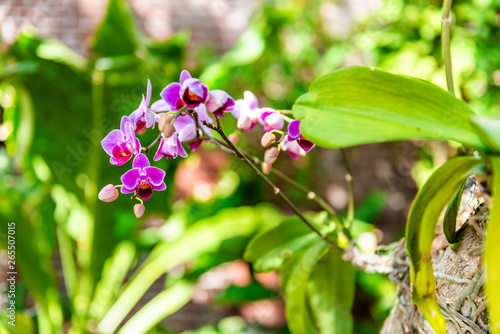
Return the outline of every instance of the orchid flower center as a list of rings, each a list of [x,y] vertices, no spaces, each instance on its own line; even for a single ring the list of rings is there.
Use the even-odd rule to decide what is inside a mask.
[[[118,159],[129,156],[132,154],[132,151],[127,143],[123,142],[124,143],[120,143],[114,146],[113,149],[112,153],[114,158]]]
[[[147,181],[142,181],[140,185],[137,187],[136,192],[137,190],[137,195],[143,199],[144,200],[148,200],[152,194],[154,189],[153,188]]]

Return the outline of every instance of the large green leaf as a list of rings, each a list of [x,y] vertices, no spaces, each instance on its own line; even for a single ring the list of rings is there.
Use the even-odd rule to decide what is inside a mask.
[[[254,237],[247,247],[244,256],[245,260],[252,262],[256,271],[261,272],[267,272],[279,269],[285,260],[297,251],[309,245],[313,242],[319,240],[318,236],[313,232],[297,217],[290,217],[282,222],[277,226],[269,230],[263,232]]]
[[[438,87],[427,82],[409,77],[391,74],[377,69],[365,67],[351,67],[338,70],[314,81],[309,92],[301,96],[294,104],[293,111],[296,117],[303,120],[301,130],[306,137],[323,147],[334,148],[389,141],[419,139],[451,140],[475,147],[483,147],[482,142],[470,124],[470,117],[473,113],[466,104]]]
[[[286,301],[285,305],[286,309],[287,324],[292,334],[302,334],[306,333],[311,334],[318,332],[317,328],[311,315],[307,301],[307,293],[308,281],[312,271],[319,259],[324,256],[328,249],[328,244],[322,240],[302,249],[296,253],[284,263],[280,273],[285,294]]]
[[[443,221],[443,231],[447,240],[451,244],[457,243],[456,236],[456,223],[461,201],[463,194],[467,181],[467,179],[464,179],[455,193],[451,199],[447,207]]]
[[[411,262],[410,275],[413,286],[413,301],[420,309],[433,328],[438,334],[446,333],[445,321],[440,311],[436,298],[435,288],[436,284],[431,259],[431,249],[435,234],[435,228],[443,208],[454,194],[462,181],[470,175],[482,172],[483,165],[482,160],[472,157],[460,157],[448,161],[433,173],[418,193],[413,203],[409,214],[406,232],[407,249]]]
[[[148,258],[130,281],[122,293],[104,317],[99,325],[100,332],[109,333],[113,332],[142,296],[158,278],[173,267],[180,264],[195,260],[202,254],[217,250],[225,240],[247,235],[251,235],[268,222],[277,220],[281,217],[275,210],[265,206],[257,206],[255,207],[243,207],[227,209],[219,212],[218,214],[200,221],[188,228],[182,237],[172,242],[158,244]]]
[[[487,266],[487,279],[486,290],[488,298],[491,301],[488,305],[490,324],[490,333],[500,333],[500,305],[497,301],[500,297],[500,285],[495,283],[500,281],[500,262],[498,258],[498,246],[500,243],[500,163],[500,157],[492,157],[490,161],[493,169],[493,179],[491,184],[492,198],[492,203],[490,211],[490,218],[487,227],[487,237],[485,247],[485,259]]]
[[[329,253],[318,262],[311,275],[308,285],[308,297],[313,317],[318,325],[320,333],[329,334],[350,334],[353,330],[353,318],[351,312],[353,306],[356,280],[354,266],[349,262],[344,261],[341,257],[343,253],[341,249],[337,248],[331,248]]]

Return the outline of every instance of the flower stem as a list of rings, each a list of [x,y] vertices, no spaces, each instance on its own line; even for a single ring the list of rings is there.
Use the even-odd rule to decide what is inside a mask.
[[[455,96],[453,77],[452,68],[451,51],[450,46],[450,40],[451,20],[450,15],[452,3],[452,0],[443,0],[442,15],[441,30],[442,32],[441,41],[446,77],[448,91]]]
[[[275,195],[281,197],[285,202],[304,223],[313,231],[324,240],[329,243],[333,247],[339,247],[328,235],[322,233],[312,225],[302,213],[284,193],[271,181],[249,160],[229,139],[222,129],[221,126],[219,117],[216,117],[217,127],[212,126],[219,134],[227,144],[231,150],[233,150],[236,156],[244,161],[257,175],[260,178],[274,190]]]
[[[342,154],[343,159],[346,171],[345,179],[346,179],[348,186],[348,194],[349,198],[347,214],[347,226],[351,225],[354,219],[354,191],[352,174],[350,166],[345,150],[341,148],[340,150]]]
[[[143,149],[145,154],[147,155],[150,149],[154,147],[161,139],[162,138],[161,133],[160,133],[156,139],[148,146],[144,148]]]

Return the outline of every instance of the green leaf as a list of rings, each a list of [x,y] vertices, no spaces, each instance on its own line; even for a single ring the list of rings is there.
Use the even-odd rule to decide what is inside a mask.
[[[313,317],[320,328],[320,333],[331,334],[350,334],[353,330],[353,318],[351,311],[353,306],[356,280],[354,266],[349,262],[344,261],[341,257],[343,253],[339,248],[331,248],[329,253],[318,262],[311,275],[308,285],[308,297]]]
[[[241,207],[222,210],[218,214],[202,220],[188,228],[183,236],[172,242],[158,244],[147,259],[129,282],[122,293],[106,314],[99,325],[99,331],[106,333],[114,332],[117,327],[152,284],[166,272],[177,265],[195,260],[202,254],[217,250],[225,240],[241,236],[250,236],[266,223],[277,220],[281,217],[275,210],[265,206],[258,206],[254,207]]]
[[[306,137],[320,146],[330,148],[346,147],[362,144],[400,140],[422,139],[443,140],[451,140],[475,147],[482,147],[483,144],[470,123],[470,117],[473,113],[466,103],[454,97],[440,88],[427,82],[409,77],[391,74],[377,69],[365,67],[348,67],[333,72],[314,81],[309,92],[301,96],[294,104],[293,111],[296,117],[303,120],[301,130]]]
[[[305,333],[312,334],[318,332],[308,306],[307,297],[308,280],[317,262],[328,250],[328,244],[321,240],[299,251],[286,261],[283,266],[280,273],[285,294],[286,301],[285,305],[287,321],[288,326],[292,334],[301,334]]]
[[[193,287],[193,284],[181,281],[171,287],[159,293],[128,320],[118,333],[121,334],[140,334],[147,333],[155,326],[166,317],[174,313],[190,301]]]
[[[492,157],[490,161],[493,169],[493,177],[491,185],[492,197],[492,202],[490,210],[490,218],[487,227],[487,235],[485,247],[485,259],[487,267],[487,275],[486,294],[490,301],[495,301],[500,299],[500,285],[495,283],[500,282],[500,262],[498,258],[498,246],[500,243],[500,163],[500,157]],[[488,310],[490,322],[490,333],[500,333],[500,304],[496,302],[492,302],[488,304]]]
[[[447,240],[451,244],[457,243],[456,236],[456,225],[457,217],[464,189],[468,179],[464,179],[461,184],[459,188],[455,193],[449,203],[447,207],[443,221],[443,230]]]
[[[487,146],[488,153],[500,153],[500,136],[498,135],[500,132],[500,119],[492,119],[476,117],[472,117],[472,124],[475,129],[480,137]]]
[[[448,161],[435,171],[419,191],[412,205],[408,219],[406,233],[407,251],[411,261],[410,276],[413,287],[413,293],[412,300],[420,309],[437,334],[446,333],[446,325],[437,303],[435,289],[436,284],[431,261],[431,249],[435,234],[435,228],[439,217],[444,207],[464,179],[473,174],[481,173],[483,165],[482,160],[472,157],[460,157]]]
[[[126,0],[109,0],[106,15],[98,27],[91,46],[92,50],[97,57],[111,57],[132,54],[136,51],[137,45],[135,26],[128,4]]]
[[[263,232],[254,237],[250,242],[245,250],[244,259],[253,263],[255,270],[259,272],[268,272],[279,269],[285,260],[297,251],[309,245],[317,239],[317,235],[313,232],[297,217],[290,217],[282,222],[277,226],[269,230]]]

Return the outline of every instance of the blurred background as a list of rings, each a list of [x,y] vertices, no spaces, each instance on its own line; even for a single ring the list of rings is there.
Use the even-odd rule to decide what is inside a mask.
[[[445,88],[445,80],[440,43],[441,1],[409,0],[222,0],[214,1],[192,0],[3,0],[0,4],[2,50],[0,61],[0,188],[1,289],[5,291],[7,222],[16,222],[17,314],[15,333],[96,333],[122,325],[122,332],[181,333],[288,333],[279,278],[276,273],[258,274],[242,258],[246,244],[255,235],[291,213],[244,164],[207,144],[186,159],[162,160],[156,165],[167,170],[167,191],[157,193],[148,201],[143,219],[134,218],[132,202],[124,195],[111,204],[97,201],[97,192],[108,183],[117,184],[128,166],[111,166],[99,142],[109,131],[119,126],[119,119],[137,109],[148,78],[152,81],[154,102],[160,91],[186,69],[209,85],[209,89],[224,89],[238,100],[246,89],[258,95],[260,105],[289,110],[297,97],[306,92],[313,79],[343,66],[368,65],[427,80]],[[359,243],[368,247],[398,240],[403,236],[407,213],[417,189],[432,171],[457,151],[451,144],[414,141],[369,145],[346,149],[354,177],[356,218],[367,223],[353,226]],[[451,50],[457,95],[469,103],[478,114],[494,117],[500,116],[500,1],[494,0],[454,1]],[[316,148],[306,157],[294,160],[282,154],[275,167],[320,194],[335,208],[345,212],[348,200],[340,152]],[[396,289],[386,277],[358,272],[356,276],[356,295],[353,313],[356,333],[377,333],[396,299]],[[241,134],[239,146],[261,158],[264,150],[259,145],[262,130]],[[279,180],[274,180],[306,211],[316,212],[321,209]],[[227,134],[235,130],[235,120],[230,114],[223,119]],[[144,143],[154,140],[155,134],[146,133],[140,141]],[[128,282],[137,295],[122,287]],[[2,313],[8,299],[3,293]]]

